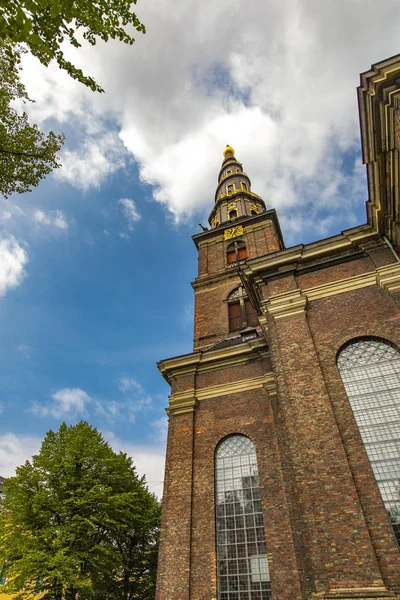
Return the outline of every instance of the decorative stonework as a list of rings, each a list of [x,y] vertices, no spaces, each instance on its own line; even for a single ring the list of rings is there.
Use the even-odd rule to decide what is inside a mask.
[[[381,288],[390,292],[396,291],[400,290],[400,262],[395,264],[379,268],[376,273],[376,277],[377,283]]]
[[[170,396],[170,406],[166,411],[169,416],[175,416],[183,414],[188,413],[194,412],[196,405],[197,407],[198,402],[197,398],[191,394],[184,394],[180,395],[175,396],[177,397]]]
[[[305,313],[307,298],[302,292],[301,290],[292,290],[294,291],[287,292],[271,298],[262,303],[266,312],[273,316],[275,320],[279,320],[291,318]]]
[[[315,287],[302,290],[295,290],[274,296],[262,302],[263,309],[277,320],[291,318],[305,312],[307,301],[312,301],[375,285],[389,292],[400,291],[400,262],[378,268],[374,271],[351,277],[341,280],[331,282]]]
[[[243,235],[243,225],[239,225],[234,227],[227,229],[224,230],[224,239],[227,240]]]
[[[377,600],[386,600],[389,598],[398,598],[395,594],[389,591],[384,587],[370,587],[368,588],[345,588],[331,589],[329,592],[320,594],[313,594],[309,600],[370,600],[372,599]]]
[[[171,395],[169,398],[170,407],[168,410],[170,414],[181,414],[193,411],[197,405],[199,401],[207,399],[220,397],[236,393],[246,392],[247,391],[264,388],[271,397],[277,394],[274,375],[271,372],[264,375],[243,380],[233,381],[228,383],[220,384],[196,390],[196,396],[194,390],[190,390]]]

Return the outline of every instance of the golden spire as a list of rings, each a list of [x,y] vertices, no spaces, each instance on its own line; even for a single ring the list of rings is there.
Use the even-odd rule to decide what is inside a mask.
[[[226,159],[229,156],[234,156],[234,149],[228,144],[223,151],[223,154]]]

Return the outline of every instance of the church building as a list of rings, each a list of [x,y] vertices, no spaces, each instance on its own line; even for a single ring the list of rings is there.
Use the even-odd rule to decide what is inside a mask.
[[[194,348],[192,353],[160,361],[159,369],[171,387],[168,412],[169,425],[156,600],[358,600],[400,598],[400,215],[399,192],[400,111],[400,55],[376,64],[362,76],[358,91],[363,159],[368,179],[367,222],[326,239],[286,248],[276,212],[256,192],[231,146],[226,146],[207,230],[192,236],[198,252],[198,275],[192,284],[195,296]]]

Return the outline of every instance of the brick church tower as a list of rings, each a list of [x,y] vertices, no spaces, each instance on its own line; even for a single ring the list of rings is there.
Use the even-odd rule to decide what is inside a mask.
[[[208,229],[192,237],[198,251],[198,275],[193,284],[195,296],[194,352],[159,362],[160,371],[171,386],[165,484],[156,600],[335,600],[400,598],[400,255],[399,158],[400,142],[400,56],[381,62],[362,75],[359,96],[362,148],[368,176],[367,223],[314,243],[285,248],[277,216],[251,189],[250,181],[230,146],[226,146]]]

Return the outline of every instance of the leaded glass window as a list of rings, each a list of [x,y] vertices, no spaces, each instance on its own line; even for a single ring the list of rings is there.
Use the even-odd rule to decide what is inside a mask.
[[[398,543],[400,546],[400,354],[394,347],[382,340],[370,338],[356,341],[349,344],[339,354],[337,364],[362,438],[373,470]]]
[[[221,442],[217,448],[215,457],[216,481],[216,524],[217,548],[218,600],[271,600],[270,581],[259,485],[256,454],[253,442],[244,435],[232,435]]]

